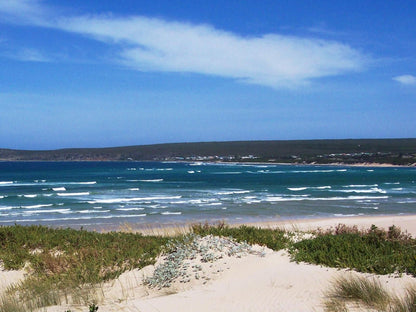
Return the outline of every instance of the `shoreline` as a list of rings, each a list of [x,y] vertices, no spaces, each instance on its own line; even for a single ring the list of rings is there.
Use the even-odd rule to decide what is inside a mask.
[[[374,225],[380,228],[388,229],[392,225],[399,226],[401,230],[406,231],[414,237],[416,237],[416,214],[394,214],[390,215],[374,215],[360,216],[338,217],[310,218],[298,218],[270,221],[246,222],[236,222],[230,223],[224,222],[227,226],[234,227],[244,226],[242,225],[266,228],[277,229],[275,228],[285,229],[289,231],[302,231],[306,232],[315,230],[319,228],[323,230],[342,224],[352,226],[356,226],[360,229],[367,229]],[[171,235],[189,233],[193,224],[205,224],[214,225],[222,223],[224,221],[210,222],[202,221],[200,222],[188,222],[168,224],[165,225],[161,224],[154,226],[151,224],[138,225],[132,224],[127,224],[121,225],[117,231],[137,232],[146,235],[160,235],[167,236]],[[101,232],[108,232],[114,229],[102,229]]]
[[[56,163],[61,162],[65,163],[74,162],[86,163],[91,162],[110,162],[131,163],[142,162],[147,163],[151,162],[166,163],[188,163],[193,164],[197,163],[210,164],[217,164],[222,165],[226,164],[233,165],[270,165],[293,166],[328,166],[357,167],[361,167],[368,168],[366,167],[383,168],[416,168],[416,163],[408,165],[398,165],[387,163],[371,163],[373,162],[353,163],[354,164],[338,162],[332,163],[292,163],[270,162],[249,162],[243,161],[239,162],[215,161],[200,161],[164,160],[117,160],[107,159],[85,160],[81,159],[75,160],[36,160],[4,159],[0,159],[0,163],[5,162],[13,162],[17,163],[26,162],[47,162]]]

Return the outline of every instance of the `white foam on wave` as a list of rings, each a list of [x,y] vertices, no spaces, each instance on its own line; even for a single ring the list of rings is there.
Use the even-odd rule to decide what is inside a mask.
[[[115,210],[122,211],[141,211],[145,209],[146,208],[138,207],[132,207],[128,208],[118,208]]]
[[[142,182],[161,182],[165,180],[163,179],[145,179],[141,180],[138,181]]]
[[[26,198],[34,198],[38,196],[37,194],[24,194],[23,196]]]
[[[2,199],[6,197],[2,195],[1,196],[0,194],[0,199]]]
[[[310,187],[294,187],[288,188],[288,190],[295,191],[300,191],[309,189],[314,190],[318,190],[329,189],[333,188],[330,186],[314,186]]]
[[[15,183],[12,181],[0,181],[0,186],[2,186],[9,185]]]
[[[298,187],[296,188],[288,188],[288,190],[295,191],[300,191],[308,189],[308,187]]]
[[[219,202],[214,202],[212,203],[205,203],[204,206],[220,206],[223,204]]]
[[[67,214],[72,213],[71,210],[72,209],[45,209],[43,210],[28,210],[24,212],[25,215],[32,214],[49,213],[56,213]]]
[[[167,212],[162,212],[161,215],[180,215],[183,213],[181,212],[173,212],[165,211]]]
[[[186,171],[190,174],[194,174],[196,172],[194,170],[193,170]]]
[[[82,217],[78,216],[74,217],[54,218],[34,219],[20,219],[14,221],[16,222],[42,222],[63,221],[72,221],[81,220],[102,219],[124,218],[144,217],[147,215],[145,214],[139,214],[137,215],[118,215],[98,216],[90,216]],[[9,220],[0,220],[0,223],[8,223],[11,221]]]
[[[253,191],[247,190],[235,190],[231,191],[224,191],[216,192],[216,195],[227,195],[240,194],[244,194],[252,192]]]
[[[87,202],[91,204],[100,203],[115,203],[136,202],[151,201],[160,200],[164,200],[179,199],[183,196],[177,195],[179,196],[155,196],[143,197],[125,198],[121,198],[101,199],[97,199],[93,201],[89,201]]]
[[[287,173],[329,173],[337,171],[339,171],[340,170],[327,169],[323,170],[323,169],[319,170],[299,170],[287,171]],[[344,170],[346,171],[346,169],[341,169]]]
[[[38,208],[47,207],[53,206],[53,204],[38,204],[38,205],[22,206],[20,206],[20,208],[27,209],[34,209]]]
[[[56,187],[51,189],[54,191],[66,191],[66,188],[64,187]]]
[[[315,197],[291,197],[273,196],[269,196],[264,199],[263,200],[267,202],[292,201],[333,201],[354,200],[368,200],[383,199],[387,199],[390,197],[386,196],[358,196],[336,197],[319,198]]]
[[[98,213],[106,213],[111,211],[109,210],[97,210],[99,211],[95,210],[79,210],[81,211],[77,211],[77,213],[85,214]]]
[[[128,171],[135,171],[138,169],[136,168],[127,168]]]
[[[347,188],[359,188],[374,187],[378,187],[378,184],[369,184],[371,185],[365,184],[353,184],[349,185],[342,186],[342,187]]]
[[[16,208],[18,207],[8,206],[0,206],[0,210],[11,210]]]
[[[189,163],[189,166],[201,166],[206,164],[202,162],[192,162],[194,163]]]
[[[89,181],[87,182],[74,182],[73,184],[90,185],[92,185],[98,183],[95,181]]]
[[[138,191],[141,189],[137,188],[130,188],[127,190],[132,191]]]
[[[90,195],[90,192],[77,192],[73,193],[57,193],[58,196],[66,197],[69,196],[83,196]]]
[[[232,175],[236,174],[240,174],[244,173],[240,171],[236,171],[234,172],[214,172],[211,174],[225,175],[230,174],[234,174]]]
[[[333,214],[334,216],[339,217],[352,217],[362,215],[364,214],[359,213],[361,214]]]
[[[387,193],[386,191],[379,188],[373,187],[375,188],[367,189],[359,189],[341,190],[334,190],[334,192],[354,193],[380,193],[384,194]]]

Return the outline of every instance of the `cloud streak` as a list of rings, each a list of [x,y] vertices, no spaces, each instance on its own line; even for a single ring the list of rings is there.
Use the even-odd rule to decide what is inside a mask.
[[[404,85],[416,85],[416,76],[410,75],[403,75],[399,76],[393,77],[393,81],[394,80]]]
[[[53,19],[39,19],[39,2],[33,2],[36,6],[32,11],[36,13],[33,21],[39,26],[45,26],[77,34],[106,43],[118,51],[118,61],[139,71],[193,73],[229,78],[244,82],[278,88],[291,88],[307,84],[314,79],[344,74],[349,72],[362,70],[365,66],[366,58],[363,54],[346,44],[334,41],[277,34],[265,34],[261,36],[243,36],[217,29],[209,25],[198,25],[139,16],[127,17],[115,17],[110,15],[90,16],[60,17]],[[30,0],[16,0],[27,6]],[[31,15],[30,6],[24,12]],[[9,7],[8,14],[12,11]]]

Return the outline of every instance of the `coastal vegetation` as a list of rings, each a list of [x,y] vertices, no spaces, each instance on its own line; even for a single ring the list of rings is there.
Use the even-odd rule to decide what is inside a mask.
[[[362,307],[367,310],[374,311],[403,312],[412,312],[416,311],[416,289],[414,286],[410,286],[406,289],[406,293],[404,297],[399,297],[386,290],[377,279],[361,277],[351,275],[346,277],[344,276],[338,278],[332,283],[332,287],[327,291],[325,305],[325,310],[328,312],[343,312],[348,311],[348,307]]]
[[[303,140],[281,141],[245,141],[223,142],[175,143],[104,148],[78,148],[40,151],[0,149],[0,160],[7,161],[136,161],[210,161],[233,162],[268,162],[298,164],[326,164],[341,163],[345,164],[376,163],[399,165],[411,165],[416,163],[416,139],[345,139],[343,140]]]
[[[416,240],[393,225],[386,231],[373,226],[367,230],[359,230],[355,227],[340,225],[325,231],[318,231],[311,233],[301,233],[279,229],[267,229],[250,226],[233,227],[223,223],[214,225],[204,224],[193,225],[188,234],[176,234],[170,237],[127,232],[116,232],[100,233],[92,231],[17,225],[0,227],[0,265],[7,270],[15,270],[24,268],[29,274],[21,283],[9,288],[0,300],[0,310],[5,312],[16,311],[31,311],[41,307],[69,302],[97,306],[96,297],[97,285],[118,277],[123,272],[153,264],[161,253],[165,260],[164,264],[159,264],[153,274],[144,281],[151,288],[168,288],[176,279],[186,284],[191,277],[204,280],[202,268],[196,266],[190,267],[187,260],[197,258],[208,263],[229,255],[237,255],[254,252],[250,247],[255,244],[267,247],[273,250],[288,249],[293,261],[306,262],[339,268],[349,268],[361,272],[381,274],[410,274],[416,277]],[[376,284],[352,280],[351,283],[335,282],[332,294],[328,295],[328,306],[336,307],[335,301],[343,302],[355,292],[367,297],[354,298],[369,305],[371,300],[375,300],[374,306],[386,303],[376,297],[387,298]],[[400,300],[389,297],[396,307],[410,305]],[[414,301],[416,291],[409,289],[407,301]],[[390,311],[415,311],[406,308]],[[364,287],[368,293],[354,290]],[[341,289],[340,284],[347,286]]]

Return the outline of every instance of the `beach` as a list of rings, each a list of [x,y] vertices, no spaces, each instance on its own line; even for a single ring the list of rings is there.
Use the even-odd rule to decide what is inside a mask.
[[[374,277],[390,291],[403,296],[405,287],[416,283],[415,278],[407,275],[372,275],[302,263],[291,262],[287,251],[283,250],[276,252],[266,248],[256,247],[256,250],[262,250],[262,256],[256,253],[238,257],[226,257],[213,263],[211,268],[207,267],[209,279],[204,282],[193,278],[189,283],[178,283],[167,289],[155,290],[143,284],[143,279],[151,273],[154,267],[149,266],[142,269],[125,272],[117,279],[100,286],[100,300],[98,304],[101,311],[268,311],[322,311],[326,292],[335,278],[342,276],[359,275],[368,278]],[[373,224],[381,228],[387,228],[394,225],[416,237],[416,215],[387,216],[318,219],[288,221],[277,223],[263,223],[254,225],[269,228],[285,228],[292,231],[308,231],[319,228],[324,229],[335,226],[340,223],[356,226],[363,229],[367,228]],[[24,271],[1,271],[1,282],[0,291],[13,282],[18,282],[24,275]],[[46,311],[57,312],[67,308],[73,311],[85,311],[85,305],[47,307]]]

